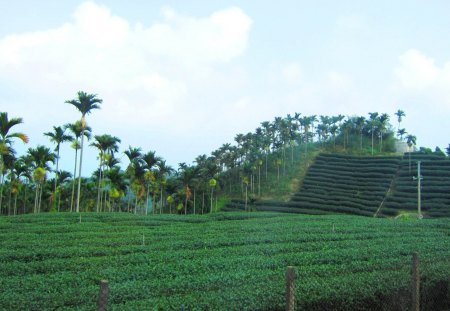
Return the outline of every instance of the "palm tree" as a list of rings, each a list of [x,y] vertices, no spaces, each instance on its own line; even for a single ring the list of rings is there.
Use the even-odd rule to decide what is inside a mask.
[[[173,168],[168,165],[167,165],[165,160],[159,159],[158,163],[157,163],[159,180],[160,184],[160,214],[162,213],[163,205],[163,196],[164,186],[166,182],[166,178],[174,171]]]
[[[61,170],[58,175],[58,186],[57,190],[58,196],[57,195],[58,204],[57,202],[58,209],[57,207],[58,213],[60,210],[61,198],[61,194],[65,187],[63,189],[63,187],[67,182],[71,180],[72,176],[72,174],[71,173],[67,171]]]
[[[142,156],[142,158],[146,172],[144,173],[144,177],[146,185],[146,204],[145,213],[147,216],[149,203],[150,193],[150,188],[154,182],[155,180],[155,175],[153,171],[154,166],[158,163],[159,158],[155,155],[155,151],[150,151],[148,152]],[[155,203],[153,199],[152,202],[152,211],[154,212]]]
[[[185,215],[187,215],[187,207],[188,199],[190,198],[191,194],[191,189],[190,187],[194,181],[196,176],[196,172],[194,167],[185,165],[186,164],[182,163],[180,164],[179,165],[179,178],[183,185],[184,191],[185,200],[184,205]]]
[[[10,132],[11,128],[19,124],[23,123],[22,118],[14,118],[8,119],[8,112],[0,112],[0,211],[2,206],[3,188],[5,174],[4,159],[5,156],[12,155],[14,154],[14,149],[12,148],[13,140],[16,138],[20,140],[24,143],[28,143],[28,138],[25,134],[18,132]]]
[[[382,152],[382,147],[384,131],[385,131],[387,126],[389,122],[389,115],[385,113],[384,113],[379,116],[378,122],[380,134],[380,152]]]
[[[373,113],[369,113],[369,118],[368,123],[370,127],[371,135],[371,142],[372,142],[371,146],[372,152],[372,157],[374,153],[374,135],[375,129],[378,123],[378,112],[371,112]]]
[[[79,207],[81,192],[81,178],[82,160],[83,152],[84,132],[86,124],[85,117],[87,114],[91,113],[92,110],[100,108],[99,104],[102,103],[102,99],[97,98],[97,94],[88,94],[82,91],[78,91],[76,99],[66,101],[66,103],[73,105],[78,109],[81,114],[81,119],[82,131],[81,135],[80,156],[80,160],[78,181],[77,202],[76,211],[79,212]]]
[[[406,116],[404,111],[403,111],[399,109],[398,111],[393,114],[397,116],[398,124],[398,129],[400,129],[400,125],[402,121],[402,118]]]
[[[47,163],[49,162],[54,163],[55,161],[55,154],[52,153],[49,148],[39,145],[35,148],[29,148],[28,153],[32,160],[32,165],[34,169],[33,176],[36,186],[35,201],[34,212],[40,212],[42,199],[43,184],[45,180],[47,172],[51,170]]]
[[[129,190],[136,190],[134,191],[135,199],[137,200],[138,193],[137,192],[139,189],[139,185],[136,181],[137,177],[137,172],[141,169],[142,157],[142,152],[141,148],[136,148],[129,146],[128,150],[123,153],[128,157],[129,163],[126,170],[126,173],[129,177]],[[127,210],[128,212],[131,204],[131,192],[129,191],[128,194],[128,201]],[[135,211],[136,213],[136,208]]]
[[[398,129],[397,134],[399,137],[400,135],[400,140],[403,140],[403,136],[407,134],[406,130],[404,128],[402,129]]]
[[[60,150],[60,145],[64,142],[73,140],[73,137],[65,134],[66,127],[57,126],[53,126],[54,132],[50,132],[44,133],[44,135],[49,137],[51,142],[55,143],[56,145],[55,149],[56,153],[56,168],[55,172],[54,191],[54,195],[52,196],[56,197],[56,192],[58,181],[59,169],[58,171],[59,166]],[[54,200],[54,203],[56,203],[56,200]]]
[[[357,118],[356,119],[355,124],[360,136],[360,150],[362,153],[362,141],[363,133],[365,122],[366,122],[365,117],[361,116]]]
[[[409,148],[409,174],[411,174],[411,147],[414,145],[416,145],[416,136],[410,134],[406,136],[406,141]]]
[[[209,185],[211,189],[211,196],[210,213],[214,212],[213,211],[213,197],[214,189],[217,183],[216,179],[212,178],[209,181]]]
[[[89,140],[91,136],[91,129],[88,125],[82,126],[82,125],[81,121],[76,121],[75,123],[67,124],[64,126],[67,128],[74,134],[75,138],[75,139],[72,143],[72,148],[76,149],[75,150],[75,156],[74,169],[72,187],[72,189],[70,211],[71,212],[73,211],[74,197],[75,189],[75,185],[78,157],[78,150],[80,149],[79,138],[82,136],[84,136]]]
[[[102,135],[98,135],[94,136],[95,140],[91,145],[96,147],[99,151],[99,158],[100,162],[99,166],[98,187],[97,203],[96,210],[97,212],[102,209],[102,188],[103,168],[106,161],[113,157],[115,152],[118,152],[119,148],[118,145],[121,141],[119,138],[106,134]]]

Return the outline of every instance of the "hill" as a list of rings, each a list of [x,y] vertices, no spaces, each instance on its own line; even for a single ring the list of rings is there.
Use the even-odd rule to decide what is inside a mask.
[[[287,201],[260,200],[253,203],[253,208],[259,211],[272,211],[311,214],[343,213],[366,216],[396,216],[404,212],[417,213],[417,182],[413,178],[417,173],[417,160],[422,162],[422,214],[427,217],[450,217],[450,162],[444,157],[432,154],[425,154],[417,152],[403,157],[399,156],[359,156],[343,154],[319,154],[314,160],[303,179],[298,191]],[[244,204],[243,200],[232,200],[224,210],[242,210]]]
[[[110,291],[108,310],[178,310],[182,304],[188,310],[284,310],[285,268],[289,265],[295,266],[298,278],[296,288],[297,308],[307,310],[405,310],[409,304],[411,252],[419,252],[421,261],[422,291],[422,305],[424,310],[442,310],[450,307],[449,281],[450,277],[450,227],[447,220],[431,219],[405,221],[336,215],[319,216],[291,215],[276,213],[219,213],[201,216],[156,215],[138,216],[125,213],[84,213],[80,215],[65,213],[0,217],[0,306],[6,310],[95,310],[99,280],[108,279]]]

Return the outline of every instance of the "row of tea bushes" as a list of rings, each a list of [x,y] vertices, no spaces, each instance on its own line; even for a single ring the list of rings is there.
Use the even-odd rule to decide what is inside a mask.
[[[400,212],[417,212],[418,206],[418,202],[417,175],[417,161],[421,161],[421,175],[423,178],[421,181],[421,209],[425,217],[450,217],[450,161],[441,156],[433,154],[425,154],[416,152],[411,154],[411,163],[408,153],[401,162],[397,178],[394,181],[394,191],[387,196],[380,213],[388,215],[389,211],[394,209]]]
[[[162,215],[137,216],[126,214],[82,214],[79,223],[79,215],[60,213],[40,215],[27,215],[0,219],[0,306],[6,310],[95,310],[99,279],[109,280],[110,294],[108,310],[175,310],[184,305],[187,310],[284,310],[284,272],[287,265],[296,266],[297,280],[296,294],[298,308],[308,310],[347,309],[372,310],[387,309],[395,302],[393,295],[401,301],[409,299],[411,252],[420,252],[423,296],[434,294],[436,298],[423,305],[425,310],[449,308],[448,281],[450,277],[450,224],[445,220],[406,221],[335,215],[288,215],[277,213],[220,213],[204,216],[188,216]],[[448,302],[437,307],[436,302]],[[443,284],[441,288],[436,288],[436,284]]]

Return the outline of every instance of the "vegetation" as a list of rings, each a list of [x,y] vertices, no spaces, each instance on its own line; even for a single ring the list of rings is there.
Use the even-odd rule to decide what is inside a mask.
[[[120,213],[84,213],[80,214],[61,213],[57,214],[27,215],[0,219],[1,262],[0,275],[0,305],[6,310],[82,310],[95,309],[99,280],[108,279],[110,289],[109,310],[179,309],[182,304],[189,310],[284,310],[284,271],[287,265],[294,265],[298,276],[296,289],[297,305],[303,310],[352,309],[364,310],[401,309],[399,305],[408,303],[409,295],[411,252],[418,251],[421,257],[422,301],[424,309],[442,310],[449,307],[448,281],[450,276],[450,227],[447,220],[389,220],[350,216],[324,216],[286,215],[274,213],[216,213],[205,217],[195,216],[157,215],[149,217]]]
[[[387,114],[369,113],[369,117],[359,116],[303,116],[299,113],[275,118],[272,122],[264,121],[253,133],[235,135],[235,145],[226,143],[209,155],[199,155],[191,165],[180,163],[177,170],[167,165],[166,161],[154,151],[144,151],[138,147],[131,146],[124,152],[129,164],[123,169],[117,156],[121,139],[108,134],[94,135],[86,122],[86,115],[99,108],[102,101],[97,95],[78,91],[76,99],[65,101],[81,112],[81,119],[71,124],[53,127],[54,131],[45,133],[55,145],[54,166],[47,166],[43,170],[32,172],[30,164],[21,167],[26,171],[16,177],[13,163],[17,160],[21,163],[32,163],[29,153],[16,158],[15,153],[9,152],[10,160],[6,161],[2,151],[2,177],[0,201],[3,214],[10,213],[12,203],[6,202],[12,192],[20,207],[16,212],[23,213],[46,211],[128,211],[136,213],[204,213],[217,211],[217,201],[240,198],[250,203],[256,199],[287,200],[295,193],[314,156],[321,151],[326,151],[364,155],[376,155],[394,152],[394,131]],[[89,145],[98,149],[99,168],[89,177],[81,176],[83,157],[84,140],[92,137],[95,141]],[[59,169],[59,146],[70,139],[76,155],[72,174]],[[38,193],[38,208],[31,208],[33,200],[32,193]],[[415,145],[415,137],[409,134],[409,145]],[[7,119],[2,120],[2,127],[7,128]],[[11,138],[6,145],[11,148]],[[78,185],[75,197],[75,182]],[[72,135],[65,134],[67,128]],[[3,192],[4,185],[8,190]]]

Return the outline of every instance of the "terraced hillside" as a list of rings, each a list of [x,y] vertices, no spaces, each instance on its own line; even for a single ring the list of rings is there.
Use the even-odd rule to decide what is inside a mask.
[[[411,153],[411,171],[409,163],[409,156],[405,155],[404,159],[400,163],[400,167],[399,172],[393,184],[393,189],[388,195],[380,210],[380,214],[387,215],[397,215],[399,211],[409,211],[416,212],[418,198],[417,181],[412,178],[417,176],[417,161],[421,161],[421,190],[422,212],[425,216],[434,217],[450,217],[450,161],[441,156],[433,154]]]
[[[417,182],[412,177],[417,175],[417,161],[422,160],[422,211],[425,216],[433,217],[450,216],[450,161],[441,156],[433,154],[411,153],[411,172],[409,168],[409,156],[362,157],[336,154],[321,154],[316,158],[314,163],[309,169],[298,192],[293,196],[289,202],[265,201],[258,201],[254,203],[254,208],[259,211],[273,211],[311,214],[344,213],[367,216],[395,216],[404,211],[417,212]],[[241,200],[233,200],[225,210],[242,210],[244,204]]]

